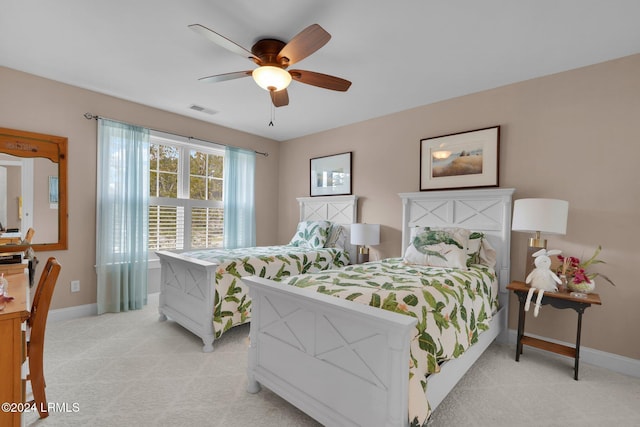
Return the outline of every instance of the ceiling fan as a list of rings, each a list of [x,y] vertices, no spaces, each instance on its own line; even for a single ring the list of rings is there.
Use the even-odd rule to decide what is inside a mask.
[[[315,24],[308,26],[287,43],[279,40],[270,38],[258,40],[253,46],[250,51],[210,29],[199,24],[193,24],[188,27],[213,42],[230,51],[248,58],[259,66],[253,70],[241,71],[215,75],[198,79],[207,82],[218,82],[251,76],[260,87],[269,91],[273,105],[279,107],[288,105],[289,101],[287,88],[292,79],[307,84],[327,89],[339,91],[347,91],[351,84],[348,80],[325,74],[309,71],[296,69],[287,71],[288,67],[302,60],[312,54],[326,44],[332,36],[319,25]]]

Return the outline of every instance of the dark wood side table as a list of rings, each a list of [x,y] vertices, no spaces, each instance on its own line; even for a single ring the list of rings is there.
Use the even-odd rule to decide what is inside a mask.
[[[523,345],[527,345],[566,356],[574,358],[574,379],[578,381],[580,343],[582,320],[582,315],[587,308],[593,304],[602,305],[599,295],[594,293],[586,294],[586,297],[579,297],[571,296],[570,292],[545,292],[540,305],[550,305],[556,308],[563,309],[569,308],[575,310],[578,314],[577,331],[575,347],[566,346],[535,338],[524,335],[525,319],[525,312],[524,308],[527,296],[530,286],[523,282],[515,281],[507,285],[507,289],[514,291],[519,300],[519,308],[516,355],[515,360],[518,361],[523,349]],[[534,305],[537,294],[537,290],[532,299],[532,305]]]

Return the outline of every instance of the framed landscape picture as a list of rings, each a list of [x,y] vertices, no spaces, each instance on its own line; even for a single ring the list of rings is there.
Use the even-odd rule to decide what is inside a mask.
[[[423,139],[420,142],[420,191],[499,186],[499,134],[500,126],[487,128]]]
[[[315,158],[310,159],[310,196],[316,196],[339,195],[351,195],[351,187],[352,151],[339,154]]]

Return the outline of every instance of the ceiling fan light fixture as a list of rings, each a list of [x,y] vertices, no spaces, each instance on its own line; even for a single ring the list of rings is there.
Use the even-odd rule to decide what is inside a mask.
[[[273,90],[278,91],[285,89],[288,87],[292,79],[291,74],[282,68],[271,66],[262,66],[253,70],[252,75],[255,82],[262,88],[269,91]]]

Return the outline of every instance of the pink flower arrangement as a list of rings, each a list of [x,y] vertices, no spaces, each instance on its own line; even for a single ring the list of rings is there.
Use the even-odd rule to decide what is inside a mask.
[[[600,276],[614,286],[616,285],[606,276],[600,273],[587,272],[587,268],[595,264],[605,263],[605,262],[597,258],[602,249],[600,244],[592,257],[582,263],[580,259],[572,256],[565,257],[561,255],[557,255],[558,260],[562,263],[557,270],[558,274],[563,275],[569,279],[575,284],[585,283],[590,283],[595,277]]]

